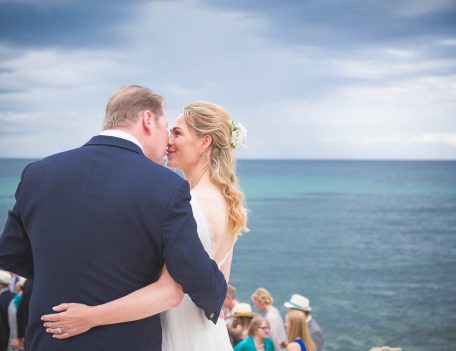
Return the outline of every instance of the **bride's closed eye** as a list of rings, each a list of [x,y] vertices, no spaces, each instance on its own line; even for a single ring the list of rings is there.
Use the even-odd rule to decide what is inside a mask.
[[[182,135],[181,131],[176,129],[171,129],[170,131],[173,136],[177,136]]]

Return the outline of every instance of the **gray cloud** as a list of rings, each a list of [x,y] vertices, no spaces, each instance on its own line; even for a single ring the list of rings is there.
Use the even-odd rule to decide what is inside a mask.
[[[107,0],[87,1],[63,0],[25,1],[0,1],[0,40],[8,44],[23,47],[31,47],[56,46],[63,48],[83,47],[87,48],[112,47],[120,44],[126,39],[119,30],[119,26],[130,24],[132,14],[136,12],[137,8],[150,1],[142,0],[123,1],[119,0]]]
[[[456,33],[456,3],[451,0],[426,1],[422,0],[409,0],[398,2],[394,0],[379,1],[371,0],[364,1],[352,0],[343,1],[333,0],[322,1],[318,0],[303,1],[295,0],[283,2],[279,2],[272,0],[258,0],[246,2],[239,0],[207,3],[209,5],[232,10],[240,9],[256,14],[260,13],[269,19],[273,25],[268,34],[283,42],[304,43],[320,46],[329,46],[341,49],[359,45],[369,45],[373,42],[393,43],[405,45],[411,40],[415,41],[437,36],[446,36],[453,37]]]
[[[456,36],[453,25],[444,19],[454,13],[454,2],[441,0],[432,5],[409,1],[393,6],[393,2],[359,1],[338,2],[332,1],[288,2],[262,1],[245,3],[238,1],[225,2],[175,1],[134,2],[131,6],[118,2],[104,12],[107,2],[99,2],[86,9],[80,3],[47,1],[42,9],[32,0],[19,2],[24,10],[28,4],[37,13],[47,12],[45,16],[55,27],[40,27],[36,18],[14,35],[11,30],[0,39],[0,156],[36,157],[78,146],[99,131],[105,102],[114,89],[126,83],[138,83],[154,88],[164,95],[171,123],[185,103],[202,99],[220,103],[249,129],[248,148],[239,152],[241,158],[455,158],[456,110]],[[2,1],[0,7],[13,6],[9,11],[20,17],[19,4]],[[42,40],[23,39],[37,28],[36,33]]]

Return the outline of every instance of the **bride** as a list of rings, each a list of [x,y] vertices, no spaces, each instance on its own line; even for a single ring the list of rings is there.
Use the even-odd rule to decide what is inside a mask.
[[[192,197],[191,203],[199,237],[206,251],[217,264],[228,282],[229,278],[234,244],[239,233],[248,230],[246,226],[247,216],[243,204],[244,196],[237,186],[237,177],[234,171],[235,165],[233,149],[242,145],[245,130],[242,126],[231,121],[229,114],[221,107],[215,104],[206,102],[195,102],[186,106],[172,128],[168,146],[168,167],[180,169],[190,185]],[[197,350],[232,350],[224,320],[220,319],[214,324],[206,318],[203,312],[192,301],[188,295],[184,295],[179,304],[174,309],[171,300],[164,297],[164,291],[182,291],[181,286],[172,280],[165,266],[161,277],[157,282],[121,298],[102,305],[92,307],[73,303],[65,303],[53,308],[56,313],[41,317],[47,332],[57,339],[65,339],[85,332],[95,327],[105,325],[132,321],[149,317],[157,313],[167,310],[161,314],[162,332],[162,347],[164,351]]]

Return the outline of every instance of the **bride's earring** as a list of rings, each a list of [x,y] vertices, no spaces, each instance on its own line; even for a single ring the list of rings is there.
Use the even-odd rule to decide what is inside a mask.
[[[201,152],[199,152],[199,159],[202,159],[203,157],[203,153]]]

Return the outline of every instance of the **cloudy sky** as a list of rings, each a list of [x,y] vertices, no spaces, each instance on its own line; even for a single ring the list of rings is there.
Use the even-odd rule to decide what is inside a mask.
[[[168,117],[172,123],[183,105],[195,100],[213,101],[225,107],[235,119],[249,128],[248,148],[239,152],[239,158],[374,159],[456,159],[456,0],[413,0],[229,0],[215,1],[203,0],[127,1],[105,0],[90,1],[72,0],[0,0],[0,157],[38,157],[79,146],[100,130],[105,104],[112,92],[123,84],[136,83],[152,88],[165,96]]]

